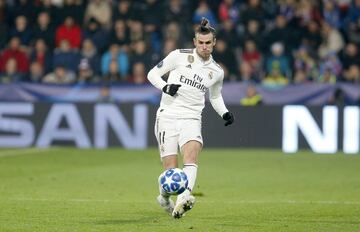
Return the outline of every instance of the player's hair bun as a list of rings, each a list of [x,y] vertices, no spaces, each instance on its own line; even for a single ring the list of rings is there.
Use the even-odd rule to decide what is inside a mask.
[[[203,34],[212,33],[215,35],[215,30],[214,28],[210,26],[210,24],[209,20],[204,17],[203,17],[201,21],[199,26],[197,27],[196,32],[197,33]]]
[[[207,19],[203,17],[200,24],[201,27],[208,27],[209,21]]]

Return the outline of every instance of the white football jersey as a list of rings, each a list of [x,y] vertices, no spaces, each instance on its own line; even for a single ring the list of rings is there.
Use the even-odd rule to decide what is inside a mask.
[[[208,90],[210,101],[213,107],[217,112],[221,116],[228,111],[225,106],[221,95],[221,91],[224,75],[222,68],[211,57],[206,61],[199,57],[195,49],[179,49],[174,51],[173,51],[148,73],[148,80],[156,87],[161,89],[167,84],[180,84],[181,86],[175,95],[171,96],[165,93],[162,94],[161,102],[157,114],[163,116],[167,116],[177,118],[193,118],[200,119],[202,111],[205,105],[205,94]],[[169,72],[170,71],[167,83],[162,80],[161,76]]]

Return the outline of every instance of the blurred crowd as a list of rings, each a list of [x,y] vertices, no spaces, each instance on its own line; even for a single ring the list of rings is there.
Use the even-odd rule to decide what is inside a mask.
[[[353,83],[360,82],[360,0],[222,0],[216,1],[166,0],[0,0],[0,82],[5,83],[21,81],[65,84],[72,83],[127,83],[140,84],[147,83],[146,75],[149,69],[174,49],[193,47],[192,41],[194,25],[198,24],[202,17],[206,17],[217,30],[217,44],[213,54],[214,59],[222,66],[225,72],[225,81],[237,81],[259,83],[265,86],[274,86],[312,82],[323,83],[349,82]]]

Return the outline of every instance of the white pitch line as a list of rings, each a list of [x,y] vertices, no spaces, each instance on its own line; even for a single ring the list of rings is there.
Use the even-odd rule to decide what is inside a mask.
[[[20,148],[18,149],[9,150],[1,151],[0,149],[0,158],[3,157],[7,157],[23,155],[28,154],[40,153],[47,152],[54,149],[55,148],[38,149],[40,148],[26,148],[22,149]]]
[[[309,204],[332,205],[360,205],[360,201],[297,201],[293,200],[275,201],[257,201],[253,200],[245,201],[246,200],[240,201],[225,201],[223,202],[213,201],[200,200],[196,202],[207,204],[232,204],[230,205],[239,204]],[[137,201],[133,202],[121,200],[98,199],[64,199],[42,198],[10,198],[7,200],[14,201],[32,201],[55,202],[91,202],[114,203],[142,203],[140,204],[149,203],[155,203],[151,201]],[[2,199],[5,200],[7,199]]]

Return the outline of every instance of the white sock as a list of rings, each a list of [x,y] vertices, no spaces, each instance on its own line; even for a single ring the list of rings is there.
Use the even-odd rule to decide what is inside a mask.
[[[195,185],[197,175],[197,171],[198,167],[196,164],[192,163],[186,163],[188,164],[184,164],[183,170],[187,176],[188,178],[188,189],[183,193],[187,194],[191,194],[190,193],[193,189]]]

